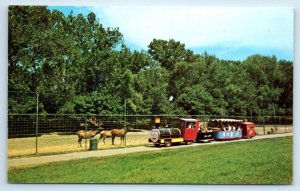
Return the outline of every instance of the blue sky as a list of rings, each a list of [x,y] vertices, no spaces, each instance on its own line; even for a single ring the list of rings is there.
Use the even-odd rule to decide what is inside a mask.
[[[125,44],[133,50],[147,50],[147,47],[153,38],[167,40],[172,38],[185,44],[186,48],[190,49],[197,53],[201,54],[205,51],[210,54],[222,59],[239,60],[244,60],[249,56],[255,54],[260,54],[268,56],[275,55],[278,59],[293,60],[293,32],[294,30],[293,9],[289,8],[268,8],[264,7],[240,8],[224,8],[181,6],[126,6],[115,6],[97,7],[93,6],[79,7],[48,7],[51,9],[57,9],[68,15],[72,9],[74,15],[81,13],[86,16],[91,11],[96,14],[100,22],[106,27],[119,27],[120,32],[124,35]]]

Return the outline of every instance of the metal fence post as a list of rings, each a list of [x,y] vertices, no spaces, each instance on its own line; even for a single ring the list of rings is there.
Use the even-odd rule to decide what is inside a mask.
[[[86,114],[84,115],[85,121],[85,136],[86,138],[87,128],[87,115]],[[83,139],[85,140],[85,150],[87,150],[87,139]]]
[[[263,128],[264,136],[266,134],[265,131],[265,116],[263,114]]]
[[[36,130],[35,134],[36,138],[35,143],[36,143],[35,147],[36,147],[35,153],[37,156],[38,152],[38,128],[39,118],[38,120],[39,116],[39,107],[38,109],[39,101],[39,95],[37,91],[36,96],[37,96],[36,111],[36,125],[35,130]]]
[[[286,120],[284,120],[285,128],[285,133],[287,133],[287,118],[286,115],[284,119]]]

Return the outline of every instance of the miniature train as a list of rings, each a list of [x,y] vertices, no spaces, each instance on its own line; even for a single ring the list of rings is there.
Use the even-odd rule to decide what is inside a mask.
[[[245,138],[251,138],[256,135],[255,128],[255,124],[246,120],[226,119],[216,119],[210,120],[207,125],[209,127],[205,129],[205,125],[199,125],[199,120],[195,119],[180,118],[175,121],[174,127],[170,128],[155,128],[151,130],[148,141],[154,143],[155,146],[159,146],[163,144],[168,147],[176,143],[182,143],[191,144],[194,142],[210,142],[214,140],[231,140]]]

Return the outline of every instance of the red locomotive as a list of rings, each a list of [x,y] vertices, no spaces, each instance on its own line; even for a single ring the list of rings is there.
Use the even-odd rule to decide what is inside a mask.
[[[209,127],[204,128],[205,124],[200,127],[198,119],[193,119],[181,118],[175,121],[174,128],[156,128],[151,130],[150,133],[149,140],[147,141],[154,143],[155,146],[159,146],[163,144],[168,147],[175,143],[183,143],[190,144],[194,142],[209,142],[215,140],[230,140],[244,138],[251,138],[256,135],[254,126],[256,125],[251,122],[247,122],[246,120],[224,119],[216,119],[210,120],[207,126]]]
[[[190,144],[195,141],[197,136],[199,125],[199,121],[196,119],[185,119],[183,118],[175,122],[175,127],[173,128],[164,128],[152,129],[150,132],[149,142],[153,142],[157,147],[161,144],[165,144],[165,146],[171,146],[172,143],[179,143],[184,142],[188,144]]]

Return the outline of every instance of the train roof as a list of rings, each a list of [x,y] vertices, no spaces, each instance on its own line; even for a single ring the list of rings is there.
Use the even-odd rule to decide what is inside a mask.
[[[187,118],[180,118],[180,120],[190,122],[194,122],[199,121],[197,119]]]
[[[216,122],[243,122],[243,120],[234,119],[230,119],[223,118],[219,119],[212,119],[209,121]]]
[[[243,122],[243,124],[255,124],[252,122]]]

